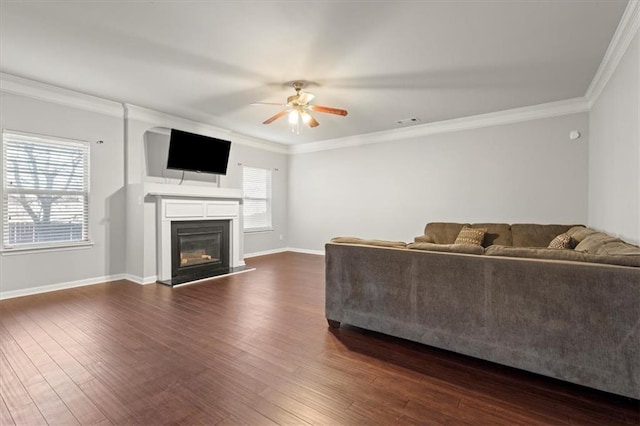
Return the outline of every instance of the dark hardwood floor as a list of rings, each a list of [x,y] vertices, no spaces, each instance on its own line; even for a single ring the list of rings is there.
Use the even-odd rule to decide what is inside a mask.
[[[284,253],[246,260],[255,271],[176,288],[159,285],[142,286],[123,281],[0,301],[0,425],[143,424],[261,425],[266,424],[474,424],[493,425],[536,424],[610,425],[640,423],[639,402],[534,375],[348,326],[329,330],[324,317],[324,257],[311,255]]]

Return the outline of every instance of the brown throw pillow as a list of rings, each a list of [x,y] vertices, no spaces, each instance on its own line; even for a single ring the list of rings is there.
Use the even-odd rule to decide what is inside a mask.
[[[572,237],[566,233],[563,233],[558,235],[552,240],[548,246],[548,248],[559,249],[572,249],[573,244]]]
[[[466,226],[462,228],[457,237],[454,244],[478,245],[482,246],[483,240],[487,229],[481,228],[473,228]]]

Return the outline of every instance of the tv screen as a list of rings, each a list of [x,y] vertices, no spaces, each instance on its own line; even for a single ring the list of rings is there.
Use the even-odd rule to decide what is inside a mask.
[[[171,132],[167,162],[167,169],[171,169],[215,174],[226,175],[231,142],[219,139],[173,129],[171,129]]]

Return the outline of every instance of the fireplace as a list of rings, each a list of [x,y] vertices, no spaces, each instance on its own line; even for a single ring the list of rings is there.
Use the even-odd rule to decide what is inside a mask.
[[[188,187],[160,184],[147,192],[157,198],[157,232],[156,237],[157,253],[157,282],[172,286],[252,270],[245,265],[242,254],[242,191],[234,189]]]
[[[172,265],[171,280],[173,285],[210,277],[224,273],[228,273],[230,265],[229,256],[230,220],[206,220],[202,221],[171,221],[171,253]]]

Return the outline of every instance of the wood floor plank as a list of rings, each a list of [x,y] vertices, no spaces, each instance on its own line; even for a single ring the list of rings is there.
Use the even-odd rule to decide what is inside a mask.
[[[58,395],[51,387],[47,381],[44,380],[27,385],[27,390],[44,418],[50,424],[79,425],[79,421],[77,419]]]
[[[0,425],[4,425],[8,426],[15,425],[15,423],[12,418],[8,408],[1,394],[0,395]]]
[[[30,360],[19,345],[8,332],[1,334],[2,344],[1,350],[16,376],[24,386],[34,383],[39,382],[44,380],[36,366]]]
[[[287,252],[246,259],[257,270],[176,288],[159,285],[140,286],[125,280],[0,301],[0,424],[94,424],[304,425],[312,424],[381,425],[477,425],[548,424],[559,425],[640,425],[640,403],[636,400],[615,396],[345,325],[330,330],[324,317],[324,257]]]
[[[15,424],[48,424],[28,392],[11,367],[4,355],[4,353],[0,353],[0,390],[0,394],[7,409],[12,419]]]

